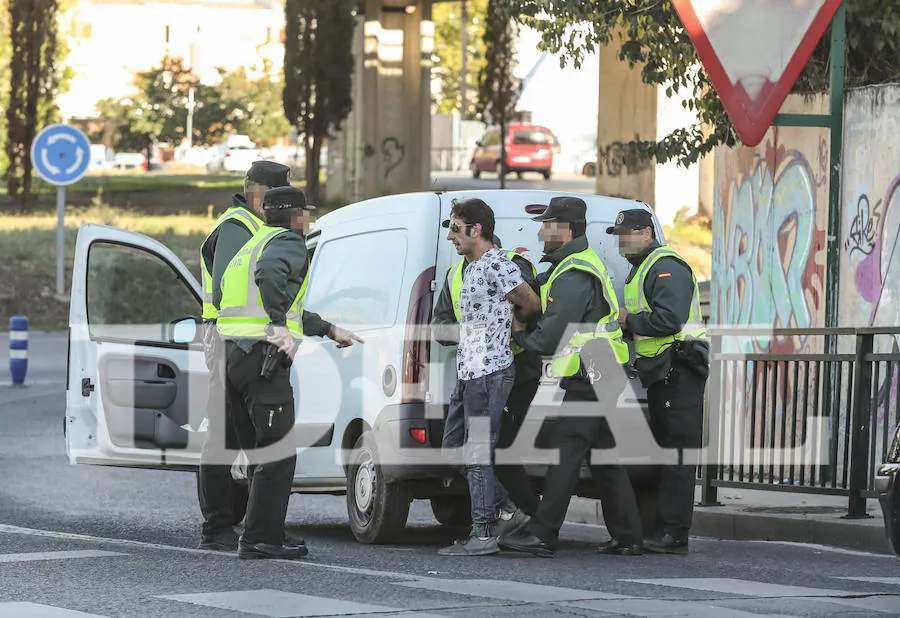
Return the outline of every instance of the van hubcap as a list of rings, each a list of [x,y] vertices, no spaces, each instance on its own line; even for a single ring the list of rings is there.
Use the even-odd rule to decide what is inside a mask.
[[[372,506],[374,500],[376,475],[375,474],[374,463],[371,456],[366,454],[358,466],[355,481],[355,503],[358,510],[362,513],[368,513]]]

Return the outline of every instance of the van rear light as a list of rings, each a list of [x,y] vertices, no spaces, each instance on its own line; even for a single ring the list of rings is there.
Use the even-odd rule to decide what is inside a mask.
[[[417,443],[424,444],[426,443],[426,429],[410,429],[409,431],[410,435]]]
[[[546,210],[547,206],[538,204],[533,204],[531,205],[527,205],[525,208],[526,213],[533,215],[541,215]]]
[[[401,403],[424,403],[428,384],[428,375],[427,368],[430,357],[430,325],[432,316],[433,294],[431,283],[435,277],[435,267],[430,267],[421,273],[412,286],[409,303],[403,349]]]

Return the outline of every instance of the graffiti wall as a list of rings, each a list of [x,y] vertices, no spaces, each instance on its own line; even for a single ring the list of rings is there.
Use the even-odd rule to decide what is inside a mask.
[[[756,148],[718,149],[715,161],[716,177],[711,288],[711,318],[713,323],[733,327],[805,328],[824,325],[825,257],[828,201],[828,134],[822,129],[773,127]],[[744,352],[789,352],[804,348],[808,342],[799,338],[776,339],[761,336],[729,343]],[[788,101],[783,111],[825,112],[824,99]]]

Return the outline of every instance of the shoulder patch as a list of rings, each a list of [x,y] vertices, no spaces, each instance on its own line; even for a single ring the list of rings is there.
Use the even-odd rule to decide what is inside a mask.
[[[671,277],[671,272],[662,272],[658,274],[658,278],[666,278]]]

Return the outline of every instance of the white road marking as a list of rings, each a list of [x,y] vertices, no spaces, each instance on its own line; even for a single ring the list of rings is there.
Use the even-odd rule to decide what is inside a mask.
[[[275,618],[286,618],[324,616],[351,616],[390,613],[393,617],[398,612],[405,612],[401,609],[383,606],[273,590],[253,590],[159,596],[158,598],[227,610],[242,612]],[[414,615],[421,618],[429,617],[438,618],[433,614],[409,612],[406,615]]]
[[[395,585],[419,589],[501,600],[536,603],[541,603],[598,599],[629,599],[633,597],[593,591],[558,587],[504,580],[419,578],[418,581],[406,582],[394,582]]]
[[[864,577],[858,576],[854,577],[848,576],[833,577],[836,579],[876,583],[900,586],[900,577]]]
[[[672,617],[715,618],[795,618],[784,614],[756,613],[731,608],[715,606],[707,603],[694,601],[679,601],[652,599],[633,599],[614,601],[583,601],[562,604],[563,606],[590,610],[598,612],[647,618]]]
[[[72,551],[58,551],[40,552],[20,553],[0,554],[0,563],[61,560],[67,559],[92,558],[118,556],[123,556],[128,555],[123,553],[95,550],[76,550]]]
[[[91,614],[73,610],[27,602],[0,602],[0,616],[12,618],[107,618],[96,614]]]

